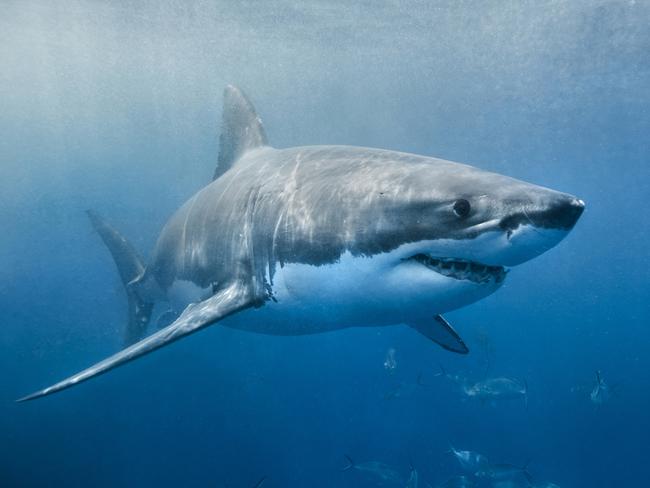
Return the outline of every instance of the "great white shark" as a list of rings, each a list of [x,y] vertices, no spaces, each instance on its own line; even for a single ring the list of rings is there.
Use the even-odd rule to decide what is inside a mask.
[[[570,195],[455,162],[388,150],[348,146],[312,146],[277,149],[269,146],[263,125],[249,99],[234,85],[225,88],[220,151],[213,181],[189,199],[165,224],[147,265],[125,238],[94,212],[89,212],[91,221],[113,256],[128,297],[127,348],[77,374],[21,399],[30,400],[69,388],[213,324],[266,334],[287,335],[313,334],[355,326],[408,325],[445,348],[460,353],[468,352],[466,345],[442,314],[477,301],[495,292],[503,284],[508,268],[521,264],[552,248],[568,234],[584,210],[584,201]],[[156,302],[169,302],[175,321],[144,339]]]

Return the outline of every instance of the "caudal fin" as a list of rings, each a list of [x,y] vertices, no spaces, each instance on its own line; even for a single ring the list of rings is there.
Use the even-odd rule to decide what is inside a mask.
[[[345,454],[344,453],[344,457],[345,457],[348,464],[341,470],[343,471],[347,471],[355,467],[355,463],[351,457]]]
[[[110,252],[118,271],[122,283],[126,292],[128,304],[128,321],[124,336],[124,341],[126,346],[133,344],[142,338],[149,322],[154,304],[142,299],[131,283],[144,273],[144,266],[140,257],[131,244],[115,229],[98,214],[89,209],[87,213],[93,226]]]

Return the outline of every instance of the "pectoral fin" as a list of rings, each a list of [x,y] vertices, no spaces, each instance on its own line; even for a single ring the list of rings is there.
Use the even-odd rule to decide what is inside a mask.
[[[462,354],[466,354],[470,351],[460,336],[446,320],[442,315],[436,315],[433,321],[429,322],[419,322],[408,325],[413,328],[429,339],[435,342],[445,349],[454,352]]]
[[[176,321],[172,324],[110,357],[62,381],[18,400],[20,402],[34,399],[60,391],[92,378],[164,346],[214,323],[230,315],[255,304],[249,287],[238,282],[219,291],[210,298],[202,302],[189,305]]]

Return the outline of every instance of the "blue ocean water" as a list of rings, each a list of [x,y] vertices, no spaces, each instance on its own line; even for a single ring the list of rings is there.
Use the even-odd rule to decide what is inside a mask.
[[[264,487],[378,487],[378,479],[356,470],[343,471],[346,454],[358,462],[380,461],[407,475],[411,463],[419,472],[420,486],[437,485],[461,471],[448,446],[480,452],[494,462],[527,465],[535,483],[552,482],[564,487],[650,486],[646,457],[650,437],[649,220],[650,174],[650,4],[641,1],[403,2],[308,2],[183,2],[3,1],[0,18],[0,298],[3,314],[0,336],[0,485],[9,487],[72,486],[118,486],[251,487],[265,475]],[[87,366],[121,349],[126,300],[111,258],[87,221],[85,209],[99,209],[146,256],[171,212],[210,180],[217,158],[222,89],[229,82],[242,86],[253,99],[273,145],[348,144],[394,149],[459,161],[578,195],[587,202],[587,210],[568,238],[546,254],[512,271],[502,289],[487,299],[447,315],[473,351],[466,357],[445,352],[405,327],[354,329],[304,337],[272,337],[213,327],[70,391],[19,405],[13,400]],[[487,375],[524,378],[530,390],[527,409],[521,401],[483,403],[464,399],[439,372],[441,363],[447,372],[478,380]],[[597,407],[590,399],[597,369],[615,390],[607,402]],[[395,369],[383,366],[389,350],[394,350]]]

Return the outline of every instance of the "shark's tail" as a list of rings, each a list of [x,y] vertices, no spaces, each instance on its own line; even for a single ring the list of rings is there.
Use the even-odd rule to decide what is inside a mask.
[[[110,252],[114,261],[126,292],[128,303],[128,321],[124,337],[125,346],[130,345],[142,338],[150,319],[153,307],[153,303],[143,300],[138,294],[132,283],[144,273],[144,266],[141,258],[129,242],[116,230],[94,211],[88,209],[87,213],[94,228],[100,236]]]
[[[346,454],[344,454],[344,456],[346,459],[347,463],[342,470],[343,471],[347,471],[354,468],[355,467],[355,463],[351,457]]]

